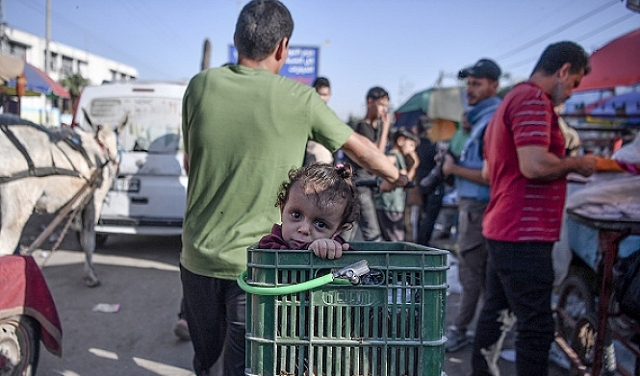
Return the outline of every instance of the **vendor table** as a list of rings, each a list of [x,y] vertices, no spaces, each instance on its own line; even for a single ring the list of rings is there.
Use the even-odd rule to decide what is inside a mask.
[[[614,219],[602,218],[576,208],[566,210],[569,217],[575,221],[598,230],[598,257],[596,261],[596,267],[601,274],[601,281],[597,314],[597,329],[594,347],[593,365],[590,371],[584,364],[574,364],[580,360],[568,353],[572,350],[566,346],[566,342],[557,341],[560,346],[570,357],[575,366],[585,375],[597,376],[601,374],[603,363],[603,354],[607,325],[609,318],[620,313],[610,311],[610,300],[612,296],[613,282],[613,267],[617,256],[620,242],[630,234],[640,234],[640,217],[634,218],[627,217]],[[636,357],[640,357],[640,352],[626,340],[609,328],[612,337],[620,340]],[[635,322],[629,322],[636,332],[640,335],[640,327]]]

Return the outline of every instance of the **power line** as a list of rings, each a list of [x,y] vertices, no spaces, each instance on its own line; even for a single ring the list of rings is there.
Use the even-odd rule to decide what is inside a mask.
[[[599,27],[589,32],[584,34],[576,39],[577,41],[581,41],[586,39],[616,25],[621,22],[633,17],[637,15],[633,13],[629,13],[619,18]]]
[[[636,15],[632,13],[628,13],[623,16],[616,19],[595,29],[576,38],[575,39],[576,42],[580,42],[592,36],[602,32],[612,27],[617,25],[622,22]],[[507,65],[506,68],[518,68],[527,64],[534,62],[539,57],[535,56],[536,57],[531,57],[512,64]]]
[[[527,49],[533,46],[538,43],[543,41],[555,35],[559,32],[563,31],[574,25],[579,23],[593,16],[618,3],[618,0],[614,0],[609,3],[601,6],[559,27],[534,39],[531,41],[513,49],[501,55],[496,57],[497,60],[500,60]]]

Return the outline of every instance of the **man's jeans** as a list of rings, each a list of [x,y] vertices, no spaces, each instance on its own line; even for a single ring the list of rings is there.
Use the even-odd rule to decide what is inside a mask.
[[[240,288],[235,280],[226,280],[197,275],[180,266],[186,317],[193,346],[195,352],[193,364],[196,376],[206,376],[221,354],[224,354],[223,364],[225,376],[243,376],[245,368],[246,294]]]
[[[508,311],[512,311],[517,318],[516,359],[516,371],[519,376],[531,375],[543,376],[548,374],[549,349],[554,336],[554,324],[551,306],[551,298],[554,276],[551,252],[553,243],[530,242],[520,243],[487,240],[488,258],[484,305],[478,321],[472,359],[473,375],[495,375],[493,368],[496,351],[500,351],[499,345],[509,327],[510,317]]]

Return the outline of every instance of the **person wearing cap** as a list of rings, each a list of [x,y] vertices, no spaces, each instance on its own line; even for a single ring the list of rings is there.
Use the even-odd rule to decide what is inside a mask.
[[[552,256],[552,246],[559,238],[567,186],[566,176],[571,172],[587,177],[595,172],[596,162],[594,156],[566,157],[565,143],[554,108],[565,101],[589,71],[588,55],[582,47],[572,42],[560,42],[548,46],[541,55],[528,81],[518,84],[507,94],[495,113],[484,135],[484,159],[483,174],[489,178],[490,194],[489,203],[485,212],[482,227],[488,250],[484,303],[477,324],[472,356],[473,376],[495,375],[500,341],[504,338],[506,326],[516,318],[516,371],[519,376],[531,375],[543,376],[548,374],[548,359],[555,328],[551,304],[554,275]]]
[[[483,215],[489,200],[489,186],[482,176],[483,158],[482,153],[484,132],[501,100],[497,96],[497,92],[501,70],[495,62],[489,59],[480,59],[475,64],[460,71],[459,78],[467,80],[467,97],[469,108],[466,112],[465,117],[471,125],[470,134],[463,147],[457,165],[451,155],[446,153],[442,169],[445,176],[454,175],[459,199],[458,236],[458,245],[459,277],[462,288],[459,307],[452,326],[447,329],[445,350],[451,352],[456,351],[471,343],[471,338],[466,332],[475,314],[477,305],[484,288],[485,273],[487,261],[487,251],[482,233],[482,225]]]
[[[375,206],[382,237],[386,241],[394,241],[396,242],[405,241],[405,208],[407,196],[404,188],[400,187],[388,192],[380,192],[374,198]],[[392,144],[391,148],[387,154],[388,159],[398,168],[400,172],[406,174],[410,180],[414,179],[419,162],[419,158],[416,152],[416,147],[419,142],[419,137],[412,132],[404,128],[399,128],[394,131],[391,136]]]

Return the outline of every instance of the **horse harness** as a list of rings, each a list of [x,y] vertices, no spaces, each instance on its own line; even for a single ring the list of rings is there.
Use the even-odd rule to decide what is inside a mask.
[[[14,173],[9,176],[0,176],[0,184],[28,177],[43,177],[57,175],[69,176],[88,179],[82,176],[77,169],[71,169],[56,167],[52,156],[52,166],[42,167],[36,167],[25,146],[15,135],[11,129],[10,125],[27,126],[31,126],[47,134],[50,140],[62,153],[73,167],[73,163],[69,158],[65,152],[59,147],[59,142],[63,142],[72,149],[80,153],[90,168],[95,166],[82,146],[78,135],[71,131],[65,131],[53,132],[44,127],[23,119],[15,118],[11,118],[11,124],[8,124],[3,117],[0,121],[0,129],[24,157],[28,165],[28,169]],[[110,158],[108,156],[106,162],[100,168],[104,167]],[[102,142],[97,143],[103,148]]]

